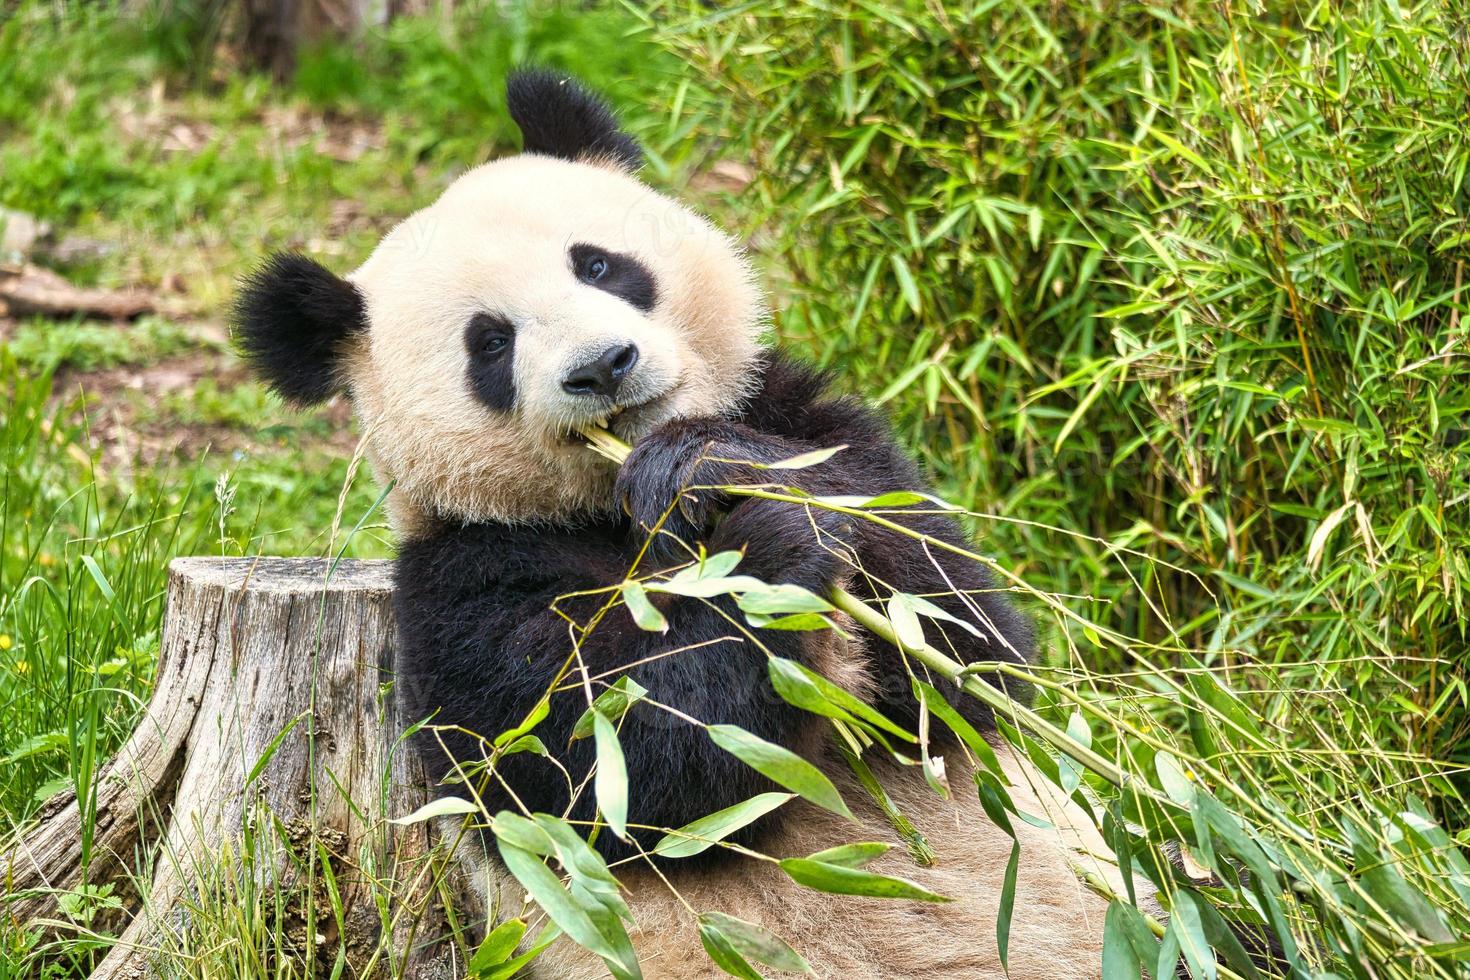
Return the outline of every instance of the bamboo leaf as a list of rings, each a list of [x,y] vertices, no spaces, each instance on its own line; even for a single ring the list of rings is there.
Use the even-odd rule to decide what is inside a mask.
[[[734,550],[726,550],[706,557],[702,562],[697,562],[680,570],[674,575],[670,577],[669,582],[691,582],[709,579],[717,579],[727,577],[737,567],[743,556],[741,552]]]
[[[852,815],[831,781],[817,768],[788,749],[757,737],[734,725],[710,725],[706,731],[714,743],[780,785],[825,809],[851,819]]]
[[[714,927],[727,939],[731,946],[744,956],[782,971],[808,973],[813,972],[810,964],[779,936],[762,926],[719,912],[708,912],[700,915],[700,922]]]
[[[551,837],[532,820],[507,810],[502,810],[496,814],[491,823],[492,832],[496,837],[523,849],[541,856],[554,856],[558,851]]]
[[[528,927],[524,919],[514,918],[501,923],[488,934],[479,946],[467,965],[467,970],[471,976],[476,976],[485,972],[491,967],[502,965],[513,955]]]
[[[1124,902],[1114,900],[1109,906],[1104,923],[1103,980],[1140,980],[1144,963],[1151,967],[1158,961],[1159,942],[1151,933],[1141,913],[1134,907]]]
[[[573,900],[586,910],[589,918],[612,950],[612,954],[603,956],[603,961],[614,980],[643,980],[640,965],[623,921],[632,919],[630,913],[620,894],[589,890],[581,881],[574,878],[570,890]]]
[[[985,739],[934,687],[915,677],[910,680],[916,697],[927,711],[942,722],[962,740],[987,770],[1003,778],[1003,770],[994,749]]]
[[[1059,786],[1069,798],[1078,787],[1082,777],[1082,766],[1064,753],[1058,759],[1060,781]],[[1067,736],[1084,748],[1091,748],[1091,733],[1085,718],[1079,710],[1074,710],[1069,718],[1066,730]]]
[[[473,980],[510,980],[538,957],[554,942],[561,937],[562,931],[553,923],[548,923],[537,936],[532,945],[526,952],[510,959],[501,964],[489,967],[487,972],[472,974]]]
[[[502,754],[506,756],[527,752],[543,757],[549,757],[550,754],[543,742],[537,737],[533,735],[524,735],[503,749]]]
[[[711,598],[716,596],[756,591],[770,587],[760,580],[749,576],[736,575],[682,580],[677,577],[664,582],[648,582],[645,586],[648,592],[673,594],[687,597],[702,598]]]
[[[842,845],[816,852],[807,856],[808,860],[850,868],[862,868],[890,850],[892,845],[879,842],[861,842]]]
[[[919,648],[925,644],[923,627],[916,613],[912,595],[902,592],[894,592],[887,603],[887,614],[896,634],[906,648]]]
[[[790,704],[819,715],[863,722],[909,742],[915,742],[916,738],[881,713],[842,688],[798,663],[781,657],[769,657],[767,664],[769,677],[776,692]]]
[[[1431,903],[1410,885],[1391,863],[1365,854],[1371,866],[1362,875],[1362,884],[1372,896],[1390,910],[1401,923],[1429,941],[1443,943],[1454,941],[1455,937],[1443,924]]]
[[[932,498],[927,495],[910,491],[894,491],[867,498],[854,506],[869,509],[902,508],[932,502]]]
[[[1260,974],[1237,935],[1217,909],[1200,893],[1185,889],[1180,893],[1187,895],[1199,914],[1207,941],[1242,980],[1260,980]]]
[[[934,902],[947,902],[951,900],[905,880],[858,869],[802,858],[791,858],[780,861],[780,867],[798,884],[828,893]]]
[[[901,255],[894,253],[890,255],[890,261],[894,270],[902,297],[912,313],[916,316],[920,314],[922,307],[918,286],[908,265]]]
[[[404,826],[417,824],[441,817],[470,814],[479,812],[479,807],[474,803],[454,796],[443,796],[429,802],[418,808],[407,816],[389,820],[394,824]]]
[[[1173,896],[1169,932],[1175,936],[1190,970],[1191,976],[1200,980],[1216,980],[1218,973],[1217,961],[1205,935],[1203,920],[1194,894],[1182,888]]]
[[[1322,521],[1314,532],[1310,540],[1307,552],[1307,560],[1309,567],[1316,569],[1319,565],[1328,539],[1333,531],[1346,517],[1353,507],[1353,501],[1342,505],[1331,512]]]
[[[582,947],[605,958],[618,956],[617,951],[598,929],[587,912],[563,886],[558,878],[539,857],[497,837],[498,850],[507,869],[554,923]]]
[[[760,468],[776,470],[797,470],[811,467],[826,461],[848,447],[844,444],[833,447],[818,449],[772,463],[762,464],[757,464]]]
[[[1003,880],[1003,884],[996,922],[996,935],[997,947],[1003,971],[1009,974],[1008,961],[1010,930],[1014,909],[1018,870],[1021,849],[1018,841],[1013,841]]]
[[[971,634],[978,637],[984,637],[984,633],[972,623],[963,620],[929,600],[917,595],[909,595],[909,603],[917,614],[933,619],[951,623],[957,625]]]
[[[493,744],[497,750],[512,743],[538,726],[549,714],[550,706],[548,698],[544,697],[536,703],[523,721],[517,726],[502,733],[495,738]]]
[[[710,958],[722,971],[741,980],[767,980],[764,976],[750,965],[735,947],[732,941],[715,925],[706,921],[701,917],[699,931],[703,947]]]
[[[1192,805],[1195,795],[1195,789],[1173,756],[1165,752],[1159,752],[1155,757],[1155,768],[1164,791],[1174,802],[1186,807]]]
[[[645,698],[649,692],[629,676],[623,675],[594,699],[592,704],[579,718],[573,729],[570,741],[574,741],[593,735],[594,715],[600,713],[609,720],[616,722],[632,707]]]
[[[833,611],[833,607],[827,600],[800,586],[789,583],[770,585],[763,584],[747,589],[738,597],[737,604],[743,612],[767,615],[813,613],[825,613]]]
[[[663,837],[654,847],[654,853],[671,858],[689,857],[702,852],[712,845],[754,822],[794,798],[795,794],[771,792],[761,794],[696,820]]]
[[[614,724],[600,712],[594,711],[593,724],[597,761],[594,785],[598,807],[613,833],[620,838],[626,838],[628,802],[628,779],[625,760]]]
[[[809,632],[834,628],[831,620],[819,613],[801,613],[778,616],[774,616],[758,613],[746,613],[746,621],[755,628],[775,630]]]
[[[636,625],[642,630],[663,633],[668,631],[668,622],[664,615],[651,602],[643,585],[633,581],[623,583],[622,590],[623,600]]]
[[[532,819],[555,842],[557,859],[574,880],[583,887],[604,897],[618,895],[620,886],[608,867],[605,861],[565,819],[542,813],[534,813]]]

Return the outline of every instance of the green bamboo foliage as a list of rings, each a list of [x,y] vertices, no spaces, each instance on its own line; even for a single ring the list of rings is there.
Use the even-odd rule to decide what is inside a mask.
[[[681,109],[729,139],[713,152],[750,163],[755,183],[741,200],[758,249],[785,278],[780,331],[899,409],[905,429],[966,500],[998,504],[1002,512],[1090,532],[1208,572],[1208,590],[1180,575],[1150,585],[1203,644],[1241,633],[1211,592],[1257,625],[1250,652],[1275,658],[1287,637],[1390,654],[1409,648],[1430,658],[1451,654],[1465,616],[1465,489],[1464,265],[1470,256],[1464,92],[1470,80],[1464,17],[1453,5],[1255,5],[1238,3],[1155,5],[1074,3],[753,3],[660,24],[666,42],[707,73],[706,85],[685,95]],[[1067,590],[1097,584],[1096,552],[1056,563],[1026,530],[994,527],[987,535]],[[1135,629],[1146,622],[1141,594],[1114,581],[1109,620]],[[1360,608],[1329,638],[1295,608]],[[1462,734],[1464,718],[1437,712],[1423,734]],[[1447,689],[1442,673],[1415,704],[1428,709]]]
[[[903,433],[940,474],[949,497],[970,505],[984,549],[1002,555],[1053,627],[1056,669],[1041,680],[1058,726],[1080,711],[1096,751],[1156,788],[1170,805],[1123,794],[1112,832],[1189,841],[1197,857],[1223,844],[1243,867],[1273,865],[1279,906],[1239,891],[1235,910],[1298,934],[1299,970],[1400,976],[1457,975],[1466,951],[1462,860],[1442,826],[1466,841],[1466,583],[1470,583],[1467,312],[1470,223],[1467,14],[1455,4],[1083,3],[756,2],[720,8],[661,3],[647,18],[651,31],[701,74],[677,98],[670,132],[704,131],[708,156],[747,165],[752,183],[726,206],[779,286],[778,331],[894,410]],[[1149,963],[1136,920],[1121,911],[1109,921],[1114,964]],[[1196,922],[1208,946],[1219,934],[1206,902],[1187,889],[1174,921]],[[1202,955],[1176,936],[1187,961]]]

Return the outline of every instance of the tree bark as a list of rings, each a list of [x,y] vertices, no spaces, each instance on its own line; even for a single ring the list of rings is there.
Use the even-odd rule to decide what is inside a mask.
[[[21,921],[61,918],[55,896],[83,885],[112,885],[131,918],[111,925],[126,929],[92,975],[103,979],[154,975],[155,957],[191,925],[173,911],[181,899],[200,901],[218,886],[217,856],[222,846],[257,848],[253,874],[295,896],[276,925],[302,959],[313,959],[325,977],[341,951],[349,975],[374,976],[449,976],[456,972],[444,909],[435,902],[443,871],[432,852],[432,822],[401,826],[387,822],[415,811],[429,798],[429,783],[415,754],[397,742],[404,725],[391,692],[394,647],[389,562],[184,557],[172,562],[156,683],[146,711],[134,734],[94,782],[90,800],[70,795],[49,804],[32,830],[0,849],[9,913]],[[327,876],[340,894],[341,919],[332,911]],[[152,882],[140,895],[135,883],[145,867]],[[380,911],[389,914],[386,938]]]
[[[244,0],[239,9],[241,20],[241,47],[248,62],[254,67],[271,73],[278,81],[289,79],[295,70],[298,54],[302,49],[330,38],[350,38],[366,27],[384,23],[393,12],[390,0]]]

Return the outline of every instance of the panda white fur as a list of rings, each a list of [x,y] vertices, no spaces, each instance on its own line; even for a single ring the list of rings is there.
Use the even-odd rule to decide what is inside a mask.
[[[466,172],[435,203],[405,220],[346,279],[299,255],[276,255],[245,283],[235,313],[240,348],[285,399],[307,405],[344,389],[352,399],[400,541],[395,600],[401,639],[398,693],[409,714],[490,737],[519,723],[568,661],[575,630],[606,596],[561,599],[622,581],[645,544],[640,573],[689,561],[683,542],[744,551],[740,572],[821,591],[835,582],[873,600],[895,589],[929,595],[976,630],[930,628],[931,636],[965,662],[1031,657],[1033,631],[981,569],[864,522],[782,502],[681,493],[686,487],[770,482],[770,473],[748,466],[840,444],[848,447],[817,466],[782,472],[780,481],[814,493],[867,494],[928,486],[881,420],[859,403],[831,393],[828,378],[762,345],[764,304],[739,247],[703,219],[638,180],[640,152],[601,101],[565,78],[534,70],[511,77],[507,98],[526,150]],[[766,679],[766,653],[740,634],[729,601],[661,597],[668,633],[641,631],[619,606],[576,645],[597,687],[627,671],[658,702],[705,723],[729,722],[820,762],[859,818],[857,825],[797,800],[731,840],[782,858],[867,839],[900,844],[871,866],[955,899],[945,904],[833,896],[794,885],[776,866],[713,847],[698,859],[618,866],[636,922],[630,931],[646,977],[722,976],[701,951],[694,911],[723,911],[768,926],[798,949],[824,978],[999,978],[995,925],[1011,840],[983,814],[963,746],[941,742],[954,799],[940,799],[913,769],[872,761],[895,801],[935,848],[936,861],[920,868],[830,744],[827,722],[776,698]],[[1004,752],[1018,806],[1053,823],[1048,831],[1014,820],[1023,852],[1009,941],[1011,978],[1096,977],[1105,903],[1079,882],[1076,866],[1116,879],[1100,837],[1028,765]],[[625,717],[620,735],[631,780],[630,824],[672,828],[775,787],[679,717],[642,703]],[[768,651],[810,666],[911,728],[919,722],[906,665],[892,648],[847,623],[848,640],[833,632],[758,631]],[[489,805],[563,813],[571,796],[568,778],[534,753],[503,759]],[[588,701],[580,682],[557,694],[537,733],[578,782],[593,764],[591,740],[567,741]],[[602,962],[563,939],[535,961],[535,977],[605,977]],[[577,432],[602,420],[637,448],[621,469],[591,454]],[[491,908],[519,910],[522,892],[491,858],[480,886]],[[905,525],[962,544],[962,530],[946,517],[914,514]],[[482,757],[477,739],[446,730],[444,743],[462,762]],[[993,720],[972,698],[950,698],[976,726],[993,730]],[[610,859],[637,853],[604,829],[596,845]],[[434,773],[450,770],[436,740],[420,744]],[[580,793],[568,817],[590,821],[596,815],[590,792]],[[660,835],[629,831],[645,848]],[[678,498],[659,534],[647,533]]]

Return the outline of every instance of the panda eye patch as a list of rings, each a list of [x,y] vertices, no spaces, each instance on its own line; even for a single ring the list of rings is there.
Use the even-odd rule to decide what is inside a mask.
[[[568,253],[573,273],[581,282],[608,293],[645,312],[651,311],[657,303],[657,290],[652,271],[635,257],[606,250],[590,244],[580,243],[571,246]]]
[[[488,313],[476,313],[470,320],[464,335],[465,348],[468,355],[467,375],[471,390],[477,399],[492,409],[504,412],[514,406],[515,390],[512,356],[515,336],[513,325],[504,318]]]

